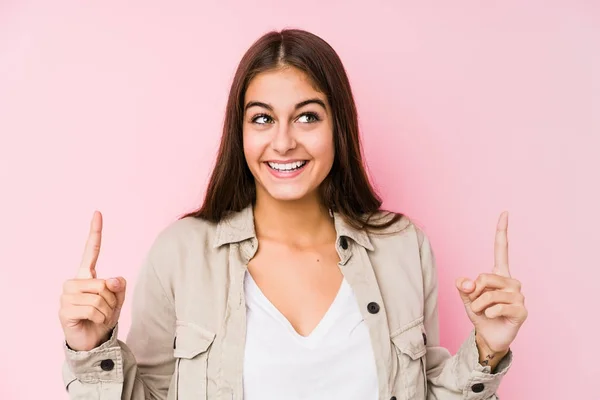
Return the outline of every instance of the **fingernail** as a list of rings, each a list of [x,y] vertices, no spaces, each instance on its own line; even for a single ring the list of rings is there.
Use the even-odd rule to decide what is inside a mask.
[[[109,278],[109,283],[115,288],[119,288],[120,286],[120,282],[119,280],[115,278],[111,278],[110,280]]]
[[[472,285],[471,281],[468,281],[468,280],[464,282],[463,283],[462,285],[463,289],[467,290],[471,289]]]

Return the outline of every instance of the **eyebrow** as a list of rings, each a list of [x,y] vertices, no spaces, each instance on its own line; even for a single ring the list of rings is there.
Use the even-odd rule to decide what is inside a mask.
[[[296,104],[294,109],[297,110],[309,104],[317,104],[321,106],[325,111],[326,109],[325,103],[321,100],[317,98],[311,98],[313,99],[308,99]],[[274,111],[272,105],[258,101],[252,101],[247,103],[244,109],[244,114],[248,108],[255,106],[263,107],[272,112]]]

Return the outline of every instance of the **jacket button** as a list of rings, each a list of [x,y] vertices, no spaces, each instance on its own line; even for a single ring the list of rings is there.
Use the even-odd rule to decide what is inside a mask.
[[[378,313],[380,309],[380,306],[375,302],[370,302],[367,306],[369,313],[374,314]]]
[[[422,336],[423,336],[424,344],[427,345],[427,337],[425,333],[423,333]]]
[[[392,400],[397,400],[396,396],[393,396],[389,399]]]
[[[478,393],[483,391],[484,389],[484,384],[482,383],[477,383],[473,385],[472,386],[471,388],[473,392]]]
[[[102,360],[100,365],[102,370],[106,371],[110,371],[113,370],[114,366],[114,364],[113,360],[109,359],[104,359],[106,360]]]
[[[340,240],[340,244],[341,246],[345,251],[348,247],[348,243],[346,238],[345,237],[341,237]]]

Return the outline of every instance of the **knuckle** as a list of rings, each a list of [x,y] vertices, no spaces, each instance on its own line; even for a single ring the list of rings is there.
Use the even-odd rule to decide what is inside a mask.
[[[91,307],[89,316],[92,321],[100,323],[103,321],[103,314],[101,313],[96,309],[92,307]]]
[[[103,280],[99,279],[91,279],[90,282],[90,291],[94,293],[98,294],[102,292],[105,285],[104,284]]]
[[[479,295],[485,287],[485,285],[484,283],[480,277],[477,277],[474,282],[475,288],[474,292],[471,294],[478,295]]]
[[[63,283],[63,291],[64,293],[68,293],[72,291],[73,289],[74,281],[71,279],[67,280]]]
[[[488,291],[486,291],[482,293],[481,294],[477,300],[478,303],[485,304],[489,304],[492,300],[492,292]]]
[[[98,291],[100,292],[109,291],[106,280],[104,279],[98,279]]]
[[[494,300],[495,296],[495,292],[493,291],[487,291],[481,296],[486,303],[492,302]]]
[[[519,291],[521,291],[522,287],[522,283],[519,280],[515,280],[515,284],[514,282],[515,288]]]
[[[115,296],[114,298],[111,298],[111,300],[109,304],[110,308],[112,309],[116,309],[118,305],[118,301]]]
[[[94,316],[95,312],[95,309],[91,306],[86,306],[85,309],[84,313],[85,317],[90,319]]]
[[[101,279],[94,279],[94,288],[97,293],[99,293],[103,291],[106,287],[105,280]]]
[[[92,304],[96,307],[100,307],[102,304],[102,297],[98,295],[93,295],[92,300]]]
[[[111,290],[105,289],[107,290],[102,293],[103,300],[104,298],[106,302],[110,307],[114,307],[114,305],[116,302],[116,297],[113,292],[109,291]]]
[[[70,303],[70,295],[62,293],[60,297],[60,303],[61,307],[63,307],[68,304]]]
[[[490,281],[490,274],[486,273],[480,273],[477,279],[480,283],[485,285],[486,284]]]

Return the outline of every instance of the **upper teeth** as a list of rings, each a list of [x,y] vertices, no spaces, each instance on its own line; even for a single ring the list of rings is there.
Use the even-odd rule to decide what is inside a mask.
[[[290,170],[298,168],[302,166],[307,162],[305,161],[296,161],[298,162],[280,164],[282,163],[268,162],[270,163],[268,163],[271,168],[282,171]]]

